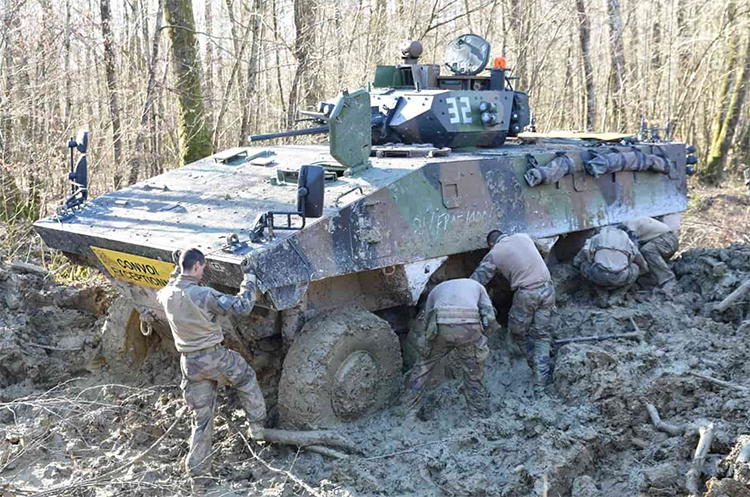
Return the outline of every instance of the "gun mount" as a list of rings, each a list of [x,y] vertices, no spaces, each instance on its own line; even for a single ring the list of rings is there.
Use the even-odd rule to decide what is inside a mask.
[[[303,114],[325,125],[313,128],[250,136],[248,140],[254,142],[284,137],[330,133],[331,154],[347,168],[361,164],[359,155],[346,154],[341,161],[335,151],[343,145],[340,141],[348,142],[350,148],[371,151],[372,147],[393,144],[421,145],[430,144],[437,148],[501,147],[508,136],[517,136],[530,122],[530,110],[526,93],[512,89],[506,75],[505,61],[501,58],[495,60],[488,76],[480,76],[489,62],[491,44],[477,35],[470,34],[458,38],[446,47],[445,65],[453,74],[441,75],[439,65],[418,63],[423,49],[420,42],[410,41],[401,46],[402,64],[377,66],[371,91],[359,95],[361,107],[369,107],[370,113],[357,112],[356,118],[369,123],[370,134],[350,133],[355,117],[344,109],[351,104],[346,92],[336,99],[319,103],[318,112],[303,112]],[[346,161],[355,157],[355,164]]]

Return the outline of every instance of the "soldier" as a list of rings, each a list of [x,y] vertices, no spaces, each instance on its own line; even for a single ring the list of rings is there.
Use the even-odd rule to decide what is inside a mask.
[[[507,279],[514,293],[512,306],[509,313],[509,331],[512,339],[516,341],[525,340],[527,362],[532,371],[534,382],[534,393],[537,400],[543,396],[545,387],[552,381],[550,370],[550,357],[553,329],[553,315],[555,304],[555,295],[549,271],[533,240],[526,234],[507,235],[498,230],[493,230],[486,236],[490,250],[470,278],[486,286],[498,271]]]
[[[575,257],[573,265],[580,270],[581,274],[595,285],[599,293],[598,306],[607,307],[615,303],[620,303],[623,296],[636,280],[641,271],[647,272],[649,267],[631,237],[637,236],[624,227],[605,227],[586,241],[584,246]]]
[[[678,247],[678,238],[673,228],[666,224],[652,218],[644,217],[622,223],[628,228],[638,236],[641,251],[651,273],[655,276],[657,288],[668,291],[674,284],[675,276],[665,261],[674,255]]]
[[[464,395],[472,416],[489,416],[488,397],[483,378],[483,363],[489,354],[486,337],[483,333],[483,328],[487,328],[492,324],[496,325],[494,308],[484,287],[471,279],[455,279],[440,283],[430,292],[423,311],[418,318],[420,325],[425,327],[425,332],[421,335],[425,341],[422,351],[422,357],[406,376],[404,403],[407,421],[413,423],[421,406],[424,389],[437,365],[452,351],[456,349],[464,374]]]
[[[181,353],[180,364],[183,377],[181,384],[186,403],[194,412],[190,448],[185,463],[188,474],[200,485],[206,485],[205,476],[210,475],[213,421],[218,385],[228,383],[237,389],[242,404],[250,422],[248,436],[261,441],[264,437],[264,424],[266,416],[266,407],[254,371],[238,353],[222,347],[223,333],[218,318],[222,316],[247,316],[253,308],[256,298],[256,277],[246,273],[237,296],[226,295],[208,287],[200,286],[206,263],[204,255],[198,249],[192,248],[182,252],[179,259],[180,274],[158,293],[158,301],[163,307],[169,323],[177,350]]]

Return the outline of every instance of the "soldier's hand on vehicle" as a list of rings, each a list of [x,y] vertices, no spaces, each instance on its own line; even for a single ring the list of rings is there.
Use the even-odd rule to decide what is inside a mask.
[[[257,277],[252,273],[245,273],[243,280],[240,286],[240,293],[243,294],[249,291],[253,295],[257,295]]]

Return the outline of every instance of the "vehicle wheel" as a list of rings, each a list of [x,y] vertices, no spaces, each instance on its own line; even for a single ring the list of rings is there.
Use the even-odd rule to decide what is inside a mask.
[[[283,425],[296,428],[316,429],[330,426],[339,421],[348,421],[360,418],[380,408],[398,394],[402,383],[402,361],[399,340],[386,321],[363,309],[357,308],[348,308],[317,317],[306,324],[292,344],[285,359],[279,387],[279,410]]]

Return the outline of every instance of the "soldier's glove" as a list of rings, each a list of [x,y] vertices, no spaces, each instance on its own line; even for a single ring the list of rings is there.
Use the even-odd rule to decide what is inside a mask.
[[[479,313],[481,322],[484,329],[489,328],[490,322],[495,320],[495,311],[493,307],[489,306],[483,306],[479,308]]]
[[[254,297],[257,296],[257,277],[252,273],[245,273],[243,280],[240,286],[240,294],[247,294]]]

